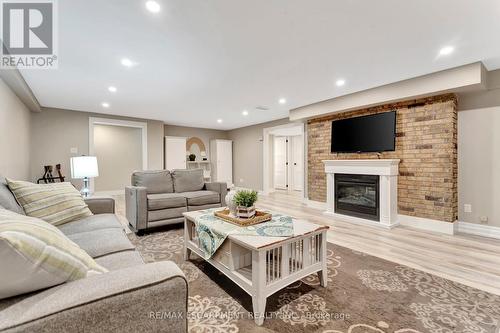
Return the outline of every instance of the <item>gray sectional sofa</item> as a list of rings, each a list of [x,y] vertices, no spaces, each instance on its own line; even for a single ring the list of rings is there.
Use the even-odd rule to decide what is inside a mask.
[[[95,215],[59,226],[60,230],[83,249],[101,265],[107,268],[109,272],[70,282],[32,293],[0,300],[0,332],[187,332],[187,282],[181,270],[172,262],[167,261],[145,264],[126,235],[123,227],[114,213],[114,200],[110,198],[90,198],[85,201]],[[23,210],[18,204],[3,180],[0,176],[0,207],[22,214]],[[179,315],[171,318],[158,317],[157,313],[174,313]],[[0,271],[7,268],[0,265]]]
[[[183,212],[198,210],[223,206],[227,190],[227,183],[205,183],[202,169],[193,170],[175,170],[171,172],[167,170],[133,172],[131,179],[132,186],[126,187],[125,193],[126,209],[126,215],[132,229],[137,233],[155,227],[184,222]]]

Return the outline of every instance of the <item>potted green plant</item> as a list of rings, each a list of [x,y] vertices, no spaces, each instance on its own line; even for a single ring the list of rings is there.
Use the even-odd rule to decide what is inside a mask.
[[[239,190],[235,195],[233,200],[236,206],[236,213],[237,217],[242,218],[252,218],[256,213],[254,204],[257,200],[257,192],[252,190]]]
[[[191,161],[195,161],[196,159],[196,155],[192,153],[188,156],[190,162]]]

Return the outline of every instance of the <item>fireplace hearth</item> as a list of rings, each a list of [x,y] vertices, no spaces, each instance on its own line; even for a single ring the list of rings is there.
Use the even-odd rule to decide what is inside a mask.
[[[334,183],[335,181],[335,213],[347,215],[376,221],[380,221],[380,210],[379,175],[343,174],[335,174]]]

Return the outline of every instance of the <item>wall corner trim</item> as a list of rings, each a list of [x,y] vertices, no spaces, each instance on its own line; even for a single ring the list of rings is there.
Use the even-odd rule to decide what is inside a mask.
[[[467,222],[460,221],[456,224],[458,224],[457,231],[460,233],[473,235],[491,238],[500,239],[500,227],[498,227],[487,225],[471,223]]]

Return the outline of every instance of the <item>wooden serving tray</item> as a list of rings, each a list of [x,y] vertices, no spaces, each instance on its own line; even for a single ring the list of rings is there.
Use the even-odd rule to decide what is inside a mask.
[[[214,212],[215,216],[222,219],[227,222],[240,226],[244,227],[253,225],[269,221],[272,219],[272,214],[260,211],[257,210],[255,216],[251,218],[239,218],[233,215],[231,215],[229,209],[225,209],[223,210]]]

